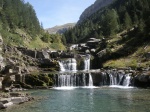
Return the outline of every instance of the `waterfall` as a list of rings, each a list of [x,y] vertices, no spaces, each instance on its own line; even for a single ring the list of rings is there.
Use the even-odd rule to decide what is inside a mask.
[[[123,86],[129,86],[130,84],[130,78],[131,80],[130,74],[127,74],[123,83]]]
[[[59,60],[58,62],[60,67],[60,71],[65,71],[65,69],[63,65]]]
[[[110,85],[121,85],[122,82],[125,75],[123,74],[119,74],[115,72],[114,73],[110,73],[109,75],[110,81]]]
[[[56,74],[55,78],[54,76],[55,80],[54,78],[55,84],[54,83],[55,87],[86,87],[90,86],[91,87],[93,86],[93,82],[92,77],[90,73],[65,73],[63,74]]]
[[[90,70],[90,55],[87,55],[84,60],[84,70]]]
[[[110,80],[108,81],[110,81],[108,85],[113,86],[124,86],[129,87],[130,83],[130,78],[131,80],[130,74],[125,74],[116,72],[112,72],[111,74],[110,72],[108,76]],[[107,77],[107,79],[108,79],[108,78]]]
[[[91,86],[89,87],[93,86],[93,80],[90,72],[89,75],[89,85],[87,86]]]
[[[82,68],[83,70],[78,71],[77,68],[77,62],[75,58],[72,58],[62,59],[58,62],[60,67],[60,72],[54,76],[54,86],[57,87],[63,88],[64,87],[93,87],[93,84],[97,86],[104,86],[119,87],[124,87],[128,88],[130,86],[131,74],[126,74],[124,70],[119,70],[115,69],[105,70],[97,72],[90,70],[90,55],[86,54],[87,55],[81,55],[81,57],[79,59],[81,58],[82,59],[84,60],[84,65]],[[80,65],[83,65],[83,62],[82,64]],[[95,75],[96,74],[98,75]]]
[[[60,67],[60,71],[64,72],[65,71],[76,71],[77,65],[76,60],[73,58],[68,58],[70,59],[65,59],[58,62]]]

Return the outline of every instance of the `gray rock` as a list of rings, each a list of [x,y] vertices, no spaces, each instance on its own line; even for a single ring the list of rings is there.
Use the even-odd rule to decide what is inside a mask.
[[[103,50],[102,50],[99,52],[97,54],[99,58],[106,54],[107,52],[107,50],[105,49]]]
[[[4,103],[0,102],[0,109],[2,109],[7,108],[2,104]]]

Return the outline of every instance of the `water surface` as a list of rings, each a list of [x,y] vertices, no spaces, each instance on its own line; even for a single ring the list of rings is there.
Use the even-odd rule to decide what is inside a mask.
[[[65,90],[61,90],[57,89],[58,90],[53,89],[49,90],[42,90],[30,91],[31,94],[39,100],[34,101],[19,105],[14,106],[2,111],[9,112],[150,112],[150,90],[146,89],[135,89],[137,88],[124,89],[108,87],[102,87],[100,88],[92,88],[94,89],[86,88],[77,88]]]

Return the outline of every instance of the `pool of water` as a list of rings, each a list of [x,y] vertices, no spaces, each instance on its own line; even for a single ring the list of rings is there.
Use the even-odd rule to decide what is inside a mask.
[[[125,89],[109,87],[101,87],[99,88],[84,88],[62,89],[39,90],[33,91],[29,91],[37,100],[19,105],[13,106],[5,110],[1,110],[1,111],[8,112],[150,112],[150,90],[148,89],[127,88]]]

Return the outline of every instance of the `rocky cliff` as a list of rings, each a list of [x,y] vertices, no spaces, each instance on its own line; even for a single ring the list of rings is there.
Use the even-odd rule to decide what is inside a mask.
[[[90,6],[86,9],[85,10],[81,15],[79,20],[78,23],[80,23],[88,17],[99,10],[100,9],[110,4],[110,2],[111,4],[113,0],[96,0],[95,3]]]

